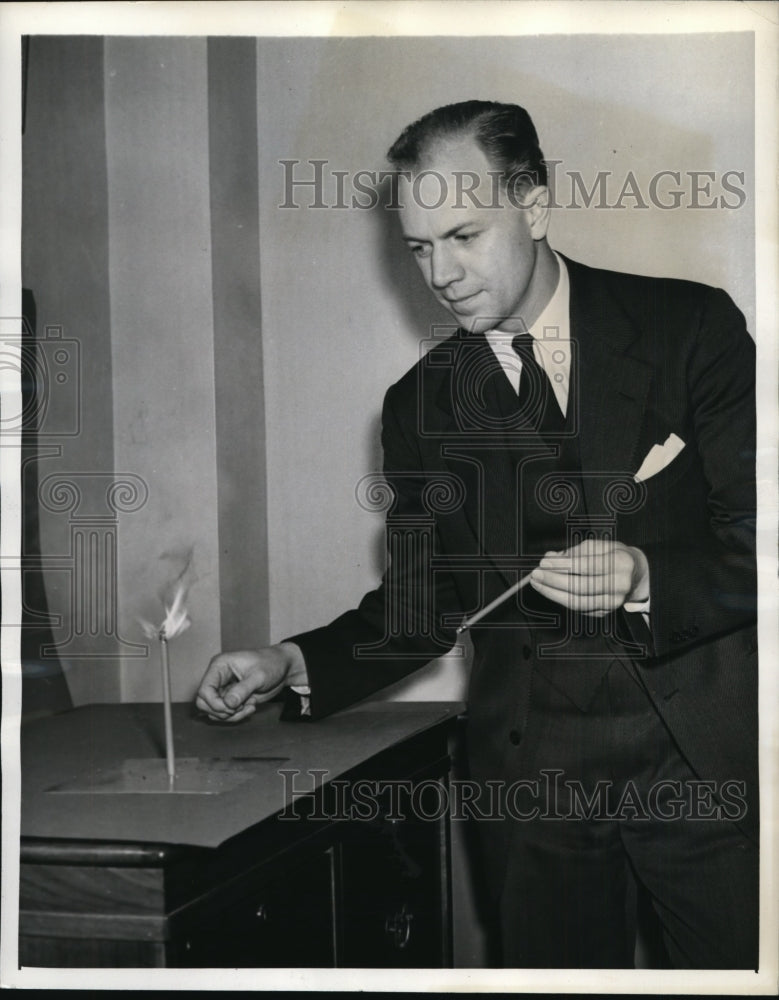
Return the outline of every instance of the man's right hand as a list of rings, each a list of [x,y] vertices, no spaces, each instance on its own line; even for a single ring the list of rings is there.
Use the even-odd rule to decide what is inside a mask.
[[[238,722],[254,712],[256,705],[271,699],[287,684],[306,685],[307,679],[302,653],[294,643],[281,643],[258,651],[247,650],[221,653],[212,659],[199,687],[196,698],[196,707],[210,718],[219,721]]]

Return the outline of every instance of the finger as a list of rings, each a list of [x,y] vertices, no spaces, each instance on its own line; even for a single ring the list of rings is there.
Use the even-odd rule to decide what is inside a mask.
[[[600,598],[585,596],[573,595],[559,591],[548,590],[542,586],[534,588],[550,600],[564,607],[573,612],[597,616],[602,616],[613,612],[618,605]]]
[[[611,550],[584,550],[580,547],[575,547],[566,552],[556,553],[547,553],[539,563],[538,568],[544,570],[548,569],[565,571],[578,574],[593,572],[613,561],[613,556]]]
[[[592,573],[579,575],[549,570],[537,570],[531,578],[534,582],[539,583],[553,590],[580,595],[602,596],[606,598],[617,600],[626,594],[630,583],[630,577],[626,574],[604,573],[600,574]]]
[[[238,722],[248,717],[256,711],[255,703],[251,700],[250,700],[245,703],[240,710],[235,712],[226,719],[221,721],[225,721],[231,724]]]
[[[218,713],[231,711],[224,703],[223,698],[227,686],[239,676],[230,663],[230,658],[224,654],[218,654],[211,659],[198,690],[198,697],[203,700],[208,708]]]
[[[285,682],[283,681],[267,691],[255,692],[251,695],[249,701],[258,704],[266,702],[275,697],[285,686]]]
[[[574,545],[562,553],[567,555],[580,554],[585,555],[589,554],[609,552],[621,544],[610,538],[594,539],[596,538],[588,538]]]
[[[531,579],[531,585],[540,593],[547,598],[572,610],[587,613],[601,612],[606,614],[620,606],[620,602],[614,599],[612,595],[604,594],[591,595],[572,592],[570,588],[560,589],[550,587],[539,581]]]
[[[207,675],[203,680],[197,694],[196,703],[197,707],[203,711],[209,712],[230,714],[231,710],[224,702],[222,695],[222,688],[221,683],[214,679],[209,679]]]
[[[218,721],[226,721],[234,719],[237,713],[235,709],[231,709],[226,706],[222,709],[212,708],[198,695],[195,703],[198,710],[209,718]],[[241,712],[246,705],[255,705],[266,699],[262,696],[255,693],[249,696],[244,705],[239,708]]]
[[[538,568],[544,570],[548,569],[555,570],[572,571],[574,567],[574,561],[570,556],[556,555],[554,556],[545,556],[540,562]]]
[[[237,711],[243,711],[244,708],[249,705],[255,706],[263,703],[275,697],[283,688],[283,683],[267,692],[255,692],[250,695],[242,705],[239,705],[237,709],[228,709],[222,714],[226,717],[233,717]]]
[[[200,714],[210,717],[223,716],[227,717],[230,713],[212,708],[206,703],[206,701],[198,696],[196,699],[195,704],[197,709]]]
[[[209,712],[207,713],[202,713],[204,717],[211,721],[220,722],[225,722],[230,721],[234,713],[227,714],[223,713],[213,713]]]
[[[209,720],[213,722],[230,724],[241,720],[254,713],[256,709],[253,703],[246,703],[238,712],[234,712],[227,714],[220,714],[204,713]]]
[[[267,690],[262,687],[267,681],[267,675],[263,670],[253,672],[248,676],[228,686],[222,693],[222,697],[225,707],[231,712],[241,709],[245,704],[265,701],[274,696],[285,686],[283,680],[272,688]]]
[[[237,682],[229,686],[222,695],[224,704],[229,711],[233,713],[241,709],[247,702],[253,690],[251,685],[245,682]]]
[[[613,557],[625,549],[623,545],[611,539],[588,539],[576,544],[565,550],[556,552],[550,551],[546,553],[540,562],[541,567],[554,564],[563,565],[573,562],[595,558]]]
[[[218,717],[221,719],[231,719],[236,715],[238,711],[242,711],[246,706],[250,705],[254,706],[264,700],[262,696],[256,693],[253,693],[247,698],[245,702],[236,709],[225,708],[225,710],[212,713],[214,717]]]
[[[634,550],[617,541],[608,540],[589,539],[563,554],[571,559],[571,573],[577,575],[612,575],[620,588],[625,582],[628,590],[633,586],[634,576],[638,564]],[[565,569],[565,562],[552,558],[541,560],[540,567],[561,570]]]
[[[613,552],[594,554],[578,557],[568,560],[557,557],[543,560],[534,572],[537,579],[539,573],[546,577],[545,582],[549,583],[554,575],[566,575],[573,579],[591,577],[609,581],[613,580],[618,587],[631,582],[633,573],[633,561],[619,550]]]
[[[195,701],[195,705],[197,709],[201,714],[206,715],[210,718],[228,718],[235,713],[226,707],[213,707],[198,695]]]

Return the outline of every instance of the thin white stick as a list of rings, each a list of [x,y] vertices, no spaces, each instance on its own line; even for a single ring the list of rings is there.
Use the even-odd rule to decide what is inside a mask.
[[[162,633],[160,639],[162,677],[163,691],[166,758],[167,774],[171,788],[175,780],[175,761],[172,720],[171,701],[171,690],[167,640]]]
[[[529,573],[472,616],[464,621],[456,630],[457,634],[460,634],[478,622],[484,617],[519,591],[530,581],[531,574]]]

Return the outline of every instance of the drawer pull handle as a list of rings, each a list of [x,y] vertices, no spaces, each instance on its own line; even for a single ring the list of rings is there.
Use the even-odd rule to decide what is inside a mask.
[[[387,917],[385,924],[385,931],[395,948],[399,950],[405,949],[409,942],[411,934],[411,922],[413,919],[413,913],[407,912],[405,902],[399,911],[392,915]]]
[[[268,922],[269,916],[268,909],[266,904],[262,902],[259,906],[256,912],[256,917],[260,920],[264,922]]]

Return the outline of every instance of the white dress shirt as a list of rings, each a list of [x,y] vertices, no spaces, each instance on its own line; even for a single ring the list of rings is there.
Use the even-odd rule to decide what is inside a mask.
[[[570,322],[570,287],[567,269],[561,256],[553,251],[559,267],[558,281],[553,295],[535,322],[528,330],[534,342],[533,347],[534,356],[549,378],[558,404],[563,414],[566,415],[569,396],[571,357]],[[512,341],[516,334],[495,330],[485,331],[485,336],[515,391],[518,395],[522,368],[522,361],[512,347]],[[648,626],[650,601],[648,596],[646,600],[627,602],[622,606],[628,613],[641,613]]]
[[[567,413],[569,391],[571,358],[570,327],[570,287],[567,269],[561,257],[555,253],[559,268],[558,282],[553,295],[536,321],[528,330],[534,341],[534,356],[549,378],[558,404],[563,414]],[[519,392],[522,362],[512,347],[512,341],[516,334],[495,330],[487,330],[485,336],[513,387],[515,392]]]

